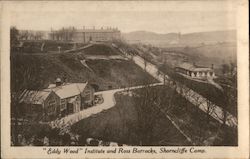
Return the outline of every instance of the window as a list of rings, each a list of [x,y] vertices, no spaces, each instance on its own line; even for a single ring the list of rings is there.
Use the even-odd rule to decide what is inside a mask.
[[[50,102],[49,100],[49,106],[55,105],[56,103],[56,101],[55,100],[51,100]]]
[[[61,104],[65,104],[66,102],[66,100],[65,99],[61,99]]]
[[[55,100],[51,100],[50,102],[49,100],[47,111],[48,109],[48,114],[53,114],[51,113],[55,112],[56,109],[55,104],[56,106],[56,101]]]
[[[66,99],[62,99],[61,102],[61,110],[66,109]]]

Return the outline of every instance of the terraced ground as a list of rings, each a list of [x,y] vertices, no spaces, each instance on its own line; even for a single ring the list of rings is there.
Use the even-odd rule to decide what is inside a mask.
[[[37,89],[47,87],[51,83],[53,83],[56,78],[60,77],[68,82],[80,82],[89,81],[89,83],[98,85],[99,90],[104,90],[128,86],[132,86],[141,85],[145,79],[149,79],[149,81],[156,82],[156,80],[149,75],[131,61],[122,59],[100,59],[86,60],[87,67],[80,62],[85,59],[85,54],[95,54],[95,56],[101,55],[101,56],[105,55],[106,56],[119,55],[117,51],[106,45],[100,45],[96,44],[82,52],[74,53],[50,54],[32,54],[12,53],[11,56],[11,72],[12,74],[11,79],[12,85],[24,85],[25,88],[33,89]]]

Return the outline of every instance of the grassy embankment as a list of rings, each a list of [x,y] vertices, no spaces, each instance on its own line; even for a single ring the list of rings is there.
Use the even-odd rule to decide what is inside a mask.
[[[176,81],[181,83],[195,91],[209,100],[215,104],[227,110],[235,116],[237,117],[237,101],[235,97],[231,97],[232,100],[231,103],[228,103],[228,96],[227,88],[223,88],[226,90],[223,92],[217,88],[210,84],[206,83],[199,82],[188,79],[176,73],[172,68],[166,66],[164,67],[159,68],[173,79]],[[230,95],[237,96],[237,90],[233,90],[235,91]]]
[[[95,45],[87,49],[76,53],[48,54],[38,54],[22,55],[22,53],[12,53],[11,58],[11,72],[13,73],[12,84],[19,84],[26,83],[27,85],[26,87],[30,89],[35,89],[47,87],[50,83],[54,83],[54,80],[58,77],[62,78],[66,78],[67,82],[80,82],[89,81],[90,84],[95,84],[99,86],[99,90],[105,90],[119,87],[140,85],[145,78],[154,82],[158,82],[129,60],[103,60],[99,59],[93,60],[86,60],[86,64],[92,69],[89,69],[82,64],[80,60],[85,60],[85,54],[104,55],[119,55],[117,51],[110,47],[106,45]]]
[[[135,107],[135,100],[127,95],[122,95],[116,94],[115,97],[117,102],[116,106],[99,114],[83,120],[79,122],[72,126],[72,131],[76,132],[82,136],[82,144],[85,145],[85,139],[89,137],[100,139],[106,141],[112,141],[125,144],[132,145],[139,145],[140,143],[138,136],[140,129],[137,120],[137,113]],[[186,140],[163,114],[157,116],[156,123],[153,128],[153,137],[150,145],[186,145],[190,144]]]
[[[82,143],[84,146],[86,138],[91,137],[107,141],[114,141],[131,145],[139,145],[140,125],[138,122],[138,113],[136,108],[138,105],[138,97],[119,94],[115,95],[117,103],[115,107],[99,114],[83,120],[72,126],[72,130],[82,136]],[[167,95],[163,98],[170,97],[172,99],[165,99],[165,101],[172,101],[171,109],[168,109],[167,103],[164,103],[160,106],[178,125],[192,140],[196,145],[237,145],[237,132],[227,127],[223,127],[215,120],[210,117],[208,125],[205,113],[201,111],[168,87],[157,87],[153,89],[158,89],[166,93],[172,93],[172,96]],[[169,146],[178,145],[190,145],[190,143],[188,142],[165,116],[163,112],[155,116],[156,120],[155,125],[153,125],[153,137],[152,137],[149,145],[165,145]],[[146,128],[151,126],[146,123]]]
[[[235,63],[236,57],[236,45],[233,43],[215,43],[217,44],[203,45],[192,47],[174,47],[164,48],[160,49],[156,47],[147,45],[135,45],[136,48],[140,50],[146,56],[150,56],[150,61],[158,66],[160,70],[164,72],[168,75],[173,79],[183,84],[197,92],[219,106],[227,109],[231,113],[237,117],[237,92],[236,79],[225,78],[222,73],[222,67],[221,65],[225,63],[228,64],[231,62]],[[213,63],[215,68],[215,72],[219,79],[215,79],[223,88],[225,92],[222,92],[211,84],[203,83],[187,79],[182,76],[178,74],[174,71],[174,67],[183,62],[188,60],[191,63],[195,62],[197,65],[210,67]]]

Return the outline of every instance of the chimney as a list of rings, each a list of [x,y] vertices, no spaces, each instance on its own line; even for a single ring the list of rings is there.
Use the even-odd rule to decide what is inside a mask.
[[[57,78],[55,82],[56,83],[56,87],[63,85],[62,84],[62,82],[60,78]]]
[[[214,64],[211,64],[211,69],[214,69]]]

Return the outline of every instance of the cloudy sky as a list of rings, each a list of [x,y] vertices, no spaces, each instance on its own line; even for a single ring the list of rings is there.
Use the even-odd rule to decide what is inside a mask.
[[[135,2],[131,1],[119,2],[111,1],[107,2],[103,1],[87,2],[86,1],[82,2],[76,1],[70,3],[65,1],[57,2],[40,2],[36,3],[32,2],[16,3],[8,4],[13,10],[11,13],[11,25],[13,25],[20,29],[47,30],[51,28],[56,29],[66,26],[74,26],[81,29],[84,26],[90,27],[95,26],[99,27],[104,26],[109,26],[118,27],[123,32],[128,32],[140,30],[149,31],[160,33],[180,32],[185,33],[207,31],[236,29],[236,5],[231,1],[225,1],[221,0],[212,2],[208,1],[159,1],[155,2],[151,1],[139,1]]]

